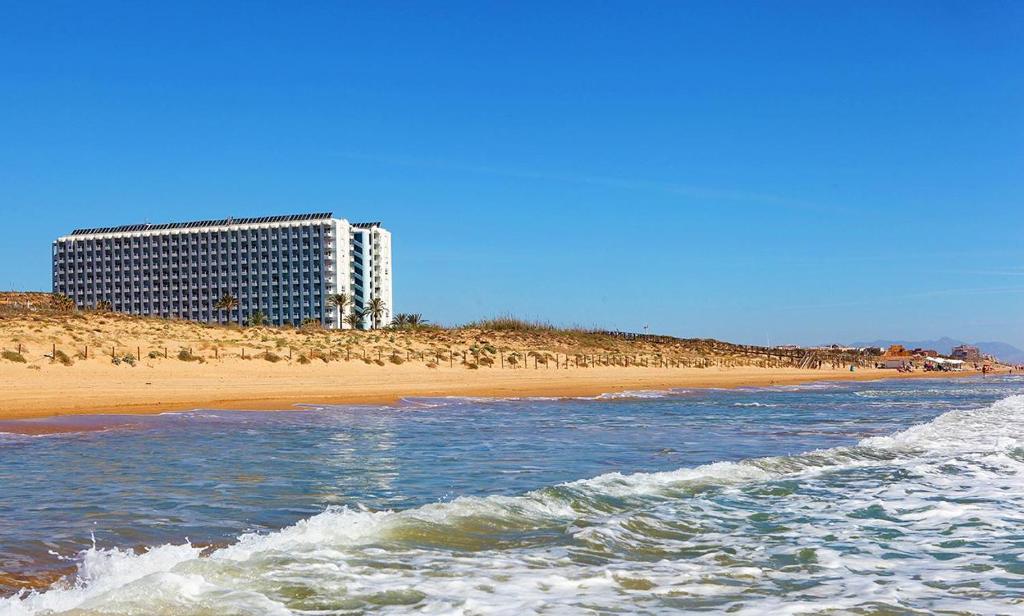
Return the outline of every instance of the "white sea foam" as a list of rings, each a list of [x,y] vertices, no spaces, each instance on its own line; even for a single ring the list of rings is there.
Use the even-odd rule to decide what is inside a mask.
[[[974,451],[980,453],[990,453],[1020,447],[1024,438],[1024,395],[1014,395],[996,402],[988,407],[978,409],[949,411],[931,421],[889,436],[869,438],[861,442],[862,446],[891,449],[901,449],[912,448],[944,453],[952,451]]]
[[[854,609],[999,614],[1024,611],[1021,529],[1024,525],[1024,396],[1012,396],[983,409],[954,411],[891,436],[866,439],[858,445],[793,456],[718,463],[661,473],[607,474],[513,497],[462,498],[399,512],[333,508],[275,533],[243,535],[236,543],[204,557],[192,545],[160,546],[142,554],[94,548],[84,552],[76,581],[69,586],[0,601],[0,614],[22,615],[73,612],[77,614],[265,614],[377,612],[504,614],[622,611],[670,614],[697,608],[744,614],[801,614]]]
[[[615,400],[636,399],[640,400],[647,399],[658,399],[681,394],[686,392],[686,390],[673,389],[671,390],[629,390],[618,392],[610,392],[588,397],[582,397],[576,398],[583,400]]]

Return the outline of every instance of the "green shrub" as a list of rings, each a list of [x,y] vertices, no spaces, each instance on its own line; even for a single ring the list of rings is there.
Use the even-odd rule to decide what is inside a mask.
[[[497,317],[482,319],[464,324],[461,328],[470,329],[478,329],[494,331],[535,332],[550,332],[559,329],[550,323],[535,321],[531,321],[515,317],[511,315],[503,315]]]
[[[310,363],[310,359],[304,354],[300,354],[297,360],[299,364],[305,365]]]
[[[404,358],[396,353],[391,355],[389,359],[393,364],[400,365],[405,362]]]
[[[23,355],[15,351],[5,350],[2,354],[3,359],[18,363],[27,363],[27,361]]]
[[[73,359],[67,355],[64,351],[60,350],[56,350],[54,354],[53,361],[59,362],[65,366],[71,366],[73,363]]]
[[[250,316],[248,322],[249,326],[254,327],[261,327],[266,325],[268,321],[267,316],[262,311],[258,310],[251,315]]]
[[[204,363],[205,361],[203,358],[192,354],[191,349],[181,348],[177,356],[179,360],[189,362],[195,362]]]
[[[157,359],[163,356],[161,352],[153,350],[148,353],[148,357],[151,359]]]
[[[272,363],[276,363],[282,360],[281,356],[269,351],[267,351],[262,354],[262,358],[267,361]]]

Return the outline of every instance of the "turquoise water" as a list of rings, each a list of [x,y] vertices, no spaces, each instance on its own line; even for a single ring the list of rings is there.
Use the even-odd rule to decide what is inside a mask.
[[[411,399],[391,407],[333,407],[274,413],[192,412],[145,417],[108,416],[60,420],[73,431],[45,436],[0,434],[0,561],[4,574],[33,577],[69,574],[49,589],[0,598],[0,614],[359,614],[363,613],[550,614],[680,613],[811,614],[1024,613],[1024,379],[1004,377],[805,385],[771,389],[641,392],[585,399]]]

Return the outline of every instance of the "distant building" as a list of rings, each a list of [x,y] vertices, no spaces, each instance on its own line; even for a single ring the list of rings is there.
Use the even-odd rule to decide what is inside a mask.
[[[982,355],[977,346],[961,345],[953,348],[950,354],[951,358],[959,360],[972,362],[983,360]]]
[[[925,370],[936,371],[963,371],[964,361],[955,359],[948,359],[935,356],[924,357],[924,366]]]
[[[53,291],[71,297],[79,308],[96,308],[102,301],[118,312],[208,322],[246,322],[259,310],[272,325],[299,324],[311,319],[330,327],[343,327],[337,309],[329,305],[329,296],[345,292],[352,301],[345,311],[363,310],[373,298],[382,298],[385,309],[380,323],[390,323],[392,314],[391,234],[377,222],[352,224],[329,213],[78,229],[52,243]],[[224,294],[235,297],[238,305],[229,312],[214,307]]]
[[[911,357],[911,352],[906,349],[903,345],[897,344],[893,344],[884,352],[884,357],[888,358]]]

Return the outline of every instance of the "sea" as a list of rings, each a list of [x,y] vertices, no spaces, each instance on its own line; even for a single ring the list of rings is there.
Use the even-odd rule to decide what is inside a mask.
[[[140,615],[557,614],[818,614],[823,615],[1024,614],[1024,377],[988,377],[821,383],[785,387],[624,392],[587,398],[409,399],[387,406],[311,406],[276,412],[196,411],[147,416],[99,416],[32,420],[33,435],[0,425],[0,615]]]

